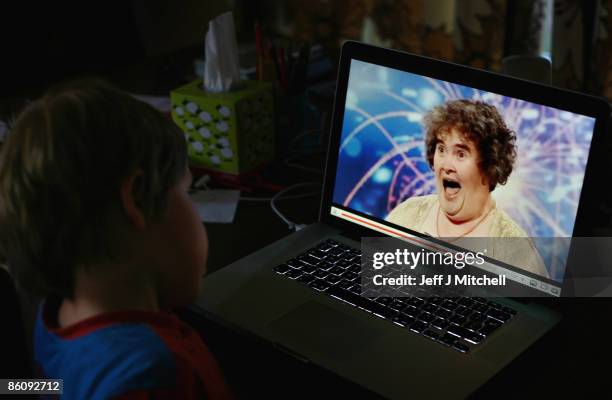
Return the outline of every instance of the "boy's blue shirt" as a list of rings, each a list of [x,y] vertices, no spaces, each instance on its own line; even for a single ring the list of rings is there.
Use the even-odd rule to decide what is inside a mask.
[[[44,302],[39,311],[35,328],[35,358],[45,378],[63,378],[63,399],[104,399],[146,393],[148,398],[165,397],[173,393],[182,397],[199,397],[204,391],[204,383],[195,378],[199,372],[186,367],[187,362],[174,347],[174,343],[183,343],[189,352],[193,352],[194,341],[192,335],[175,334],[183,328],[177,318],[167,313],[155,312],[120,312],[92,318],[64,329],[50,328],[48,313]],[[222,381],[207,383],[224,386]],[[201,362],[211,364],[204,356]],[[209,365],[209,370],[214,370],[217,365]]]

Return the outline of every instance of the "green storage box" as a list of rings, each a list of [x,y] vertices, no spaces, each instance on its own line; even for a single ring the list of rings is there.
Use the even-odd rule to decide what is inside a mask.
[[[272,87],[271,83],[255,81],[245,81],[242,89],[230,92],[218,93],[208,93],[202,89],[202,80],[197,80],[171,91],[172,118],[185,134],[188,144],[189,161],[194,165],[234,174],[238,174],[255,169],[265,162],[271,160],[274,154],[274,105]]]

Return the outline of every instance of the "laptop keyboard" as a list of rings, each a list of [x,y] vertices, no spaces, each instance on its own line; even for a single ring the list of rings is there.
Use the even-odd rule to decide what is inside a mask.
[[[274,271],[287,277],[393,323],[398,326],[424,336],[434,341],[463,353],[467,353],[510,320],[517,314],[516,310],[484,298],[472,297],[442,297],[438,296],[386,297],[369,298],[361,296],[361,251],[332,240],[327,240],[283,264],[274,267]]]

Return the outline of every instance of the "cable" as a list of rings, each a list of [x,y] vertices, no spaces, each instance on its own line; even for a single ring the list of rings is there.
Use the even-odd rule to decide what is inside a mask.
[[[282,214],[275,205],[275,201],[276,201],[284,194],[292,190],[300,187],[311,186],[320,186],[322,183],[314,182],[306,182],[293,185],[288,187],[280,191],[272,197],[270,201],[270,205],[273,211],[281,220],[287,224],[289,229],[297,231],[303,228],[305,224],[297,224],[291,221]]]
[[[305,224],[296,224],[285,217],[277,208],[275,202],[281,199],[282,195],[296,188],[308,186],[320,186],[322,183],[314,182],[305,182],[290,186],[280,191],[270,198],[246,197],[240,196],[238,201],[269,202],[272,209],[275,214],[288,225],[288,228],[296,231],[303,228]],[[193,184],[190,193],[194,193],[200,190],[210,191],[211,190],[207,184],[211,179],[209,175],[203,175]],[[281,200],[290,200],[302,198],[320,194],[321,190],[316,192],[311,192],[298,195],[288,196]]]

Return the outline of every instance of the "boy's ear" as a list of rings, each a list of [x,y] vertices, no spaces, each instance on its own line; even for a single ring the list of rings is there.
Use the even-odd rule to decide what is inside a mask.
[[[137,229],[141,230],[146,228],[146,221],[142,207],[141,200],[138,196],[139,189],[142,184],[143,175],[142,171],[138,170],[131,174],[122,182],[120,191],[123,209],[128,218]]]

